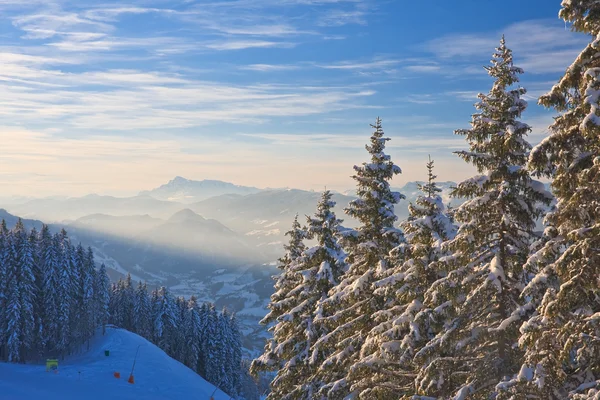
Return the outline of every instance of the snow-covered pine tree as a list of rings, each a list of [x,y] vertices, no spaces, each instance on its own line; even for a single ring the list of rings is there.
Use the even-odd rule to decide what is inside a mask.
[[[34,296],[34,306],[33,310],[34,320],[34,336],[32,342],[32,352],[36,352],[35,357],[43,357],[43,344],[44,340],[43,335],[44,327],[43,329],[44,314],[45,308],[43,302],[43,298],[41,294],[43,289],[43,280],[44,278],[42,268],[41,246],[40,243],[41,237],[36,228],[34,227],[29,233],[28,237],[33,259],[33,268],[34,284],[33,288]]]
[[[57,354],[65,355],[70,343],[70,325],[72,294],[72,288],[70,254],[70,245],[69,245],[66,231],[62,230],[60,234],[55,234],[53,238],[53,243],[58,252],[58,273],[57,282],[58,284],[56,309],[58,310],[57,329],[57,334],[55,350]]]
[[[279,261],[278,268],[283,272],[275,278],[275,292],[271,297],[268,307],[270,311],[260,322],[264,325],[274,324],[268,330],[273,333],[273,337],[267,341],[263,354],[252,362],[251,371],[254,375],[264,371],[278,371],[295,356],[294,342],[301,339],[294,336],[296,332],[296,324],[288,318],[289,312],[300,303],[292,292],[300,282],[301,277],[298,273],[298,259],[306,248],[304,241],[306,234],[299,224],[297,214],[293,222],[291,230],[285,233],[289,238],[289,243],[284,246],[286,253]],[[288,384],[296,385],[290,378],[285,385],[276,381],[272,382],[272,391],[270,399],[281,399],[293,389]]]
[[[272,386],[271,398],[281,398],[277,393],[285,393],[285,398],[304,399],[313,399],[321,386],[318,379],[317,372],[319,366],[329,354],[325,345],[316,341],[328,332],[326,326],[318,323],[323,314],[323,303],[332,287],[336,285],[347,267],[344,261],[346,255],[338,242],[337,237],[342,229],[340,225],[342,221],[338,219],[333,211],[336,203],[332,199],[332,192],[325,190],[319,200],[314,217],[307,217],[306,238],[317,242],[314,246],[303,251],[296,261],[296,268],[298,276],[298,284],[290,293],[296,300],[297,305],[280,317],[280,323],[287,324],[292,323],[293,329],[288,335],[295,340],[287,342],[294,348],[288,350],[292,357],[288,358],[284,366],[278,372]]]
[[[229,319],[229,328],[231,335],[230,345],[232,349],[231,369],[232,373],[232,384],[238,396],[242,396],[243,392],[243,376],[248,374],[248,369],[242,369],[242,340],[236,315],[232,313]]]
[[[198,360],[200,356],[202,335],[202,323],[200,315],[200,309],[197,300],[195,296],[191,296],[187,304],[187,309],[183,323],[183,329],[185,333],[187,348],[185,356],[182,362],[192,370],[197,371],[198,369]]]
[[[222,387],[225,379],[225,372],[223,348],[221,341],[221,329],[219,313],[216,310],[214,304],[209,304],[208,317],[206,335],[206,345],[204,350],[205,379],[218,387]]]
[[[109,277],[108,277],[105,264],[101,264],[100,268],[95,275],[94,289],[96,322],[98,326],[102,326],[102,332],[104,335],[106,326],[109,320],[109,311],[110,293],[111,289]],[[150,318],[149,313],[147,318]]]
[[[321,323],[329,332],[318,340],[316,345],[329,355],[320,366],[318,377],[322,385],[319,393],[328,399],[341,399],[350,394],[355,394],[354,384],[364,378],[360,375],[348,376],[352,366],[358,361],[361,349],[368,334],[374,326],[373,314],[383,308],[384,299],[375,293],[376,288],[374,284],[389,267],[389,252],[404,241],[402,231],[394,227],[397,217],[394,212],[394,205],[404,198],[403,195],[390,189],[389,181],[402,170],[384,153],[386,141],[391,140],[385,136],[379,117],[373,126],[374,132],[366,149],[371,157],[370,161],[354,167],[358,199],[352,201],[345,210],[346,214],[362,223],[356,230],[343,232],[342,242],[348,254],[346,261],[349,266],[340,283],[332,289],[328,297],[324,302],[324,316]]]
[[[151,311],[152,309],[149,295],[146,284],[140,281],[135,293],[134,310],[134,327],[137,334],[145,338],[150,339],[151,337]]]
[[[452,196],[469,199],[455,210],[454,216],[460,224],[456,237],[445,245],[453,254],[441,258],[436,267],[447,271],[447,275],[435,282],[427,295],[432,299],[437,299],[437,307],[446,308],[451,318],[443,329],[419,355],[424,365],[417,379],[418,394],[440,397],[487,399],[493,396],[496,384],[501,378],[518,370],[522,353],[516,349],[519,323],[526,315],[519,302],[521,292],[527,283],[527,276],[523,268],[529,253],[529,246],[535,238],[535,221],[543,212],[542,204],[548,205],[552,198],[541,183],[533,180],[525,167],[531,147],[525,138],[531,127],[518,120],[528,104],[520,97],[527,92],[521,87],[514,87],[522,70],[514,66],[512,54],[503,37],[488,67],[484,67],[495,81],[489,94],[479,94],[480,101],[474,105],[478,111],[472,116],[471,129],[456,130],[456,134],[465,136],[470,150],[455,152],[465,161],[475,166],[480,174],[457,185]]]
[[[218,317],[218,336],[221,338],[222,344],[219,350],[219,357],[222,361],[223,375],[218,385],[221,389],[235,398],[237,394],[234,381],[234,374],[239,373],[239,369],[234,368],[233,351],[233,338],[231,328],[229,323],[230,317],[228,310],[224,308]]]
[[[81,335],[83,340],[86,341],[89,349],[89,341],[95,333],[96,326],[95,315],[94,285],[95,279],[95,265],[93,252],[90,246],[87,250],[82,261],[81,278],[81,284],[82,304],[81,317],[82,321],[81,325],[82,329]]]
[[[6,344],[7,336],[6,338],[7,326],[7,299],[8,289],[7,285],[8,269],[7,267],[8,263],[8,232],[4,218],[0,225],[0,360],[6,360]]]
[[[434,162],[430,159],[427,164],[428,178],[427,183],[417,185],[421,192],[414,203],[409,204],[409,218],[400,224],[407,241],[391,251],[394,262],[383,278],[376,282],[376,293],[386,299],[383,309],[374,313],[375,326],[369,334],[361,351],[361,359],[351,369],[350,377],[358,376],[353,386],[358,390],[360,398],[371,399],[390,399],[415,394],[414,381],[420,366],[413,362],[414,355],[437,333],[435,311],[425,305],[425,294],[430,287],[440,276],[433,266],[445,253],[442,249],[442,243],[455,237],[456,228],[447,214],[433,171]]]
[[[8,287],[7,296],[7,337],[8,361],[17,362],[24,362],[32,348],[35,336],[35,322],[34,318],[35,296],[34,257],[28,235],[21,219],[19,219],[14,229],[9,235],[9,254],[7,268],[7,283]]]
[[[209,336],[208,332],[209,330],[209,314],[210,312],[208,303],[204,303],[199,307],[200,329],[201,334],[200,339],[200,353],[198,356],[197,373],[206,379],[207,352],[208,354]]]
[[[59,277],[57,248],[54,242],[48,226],[44,225],[40,233],[39,246],[40,266],[42,277],[42,286],[38,294],[39,300],[43,308],[43,313],[41,320],[40,346],[43,353],[52,349],[56,345],[58,332],[58,311],[57,306],[58,286],[58,275]]]
[[[157,290],[153,291],[152,299],[153,301],[153,314],[152,318],[153,324],[153,343],[154,343],[167,353],[170,354],[172,347],[171,338],[175,336],[175,332],[177,328],[177,320],[176,315],[175,300],[171,295],[169,291],[166,287],[161,287]]]
[[[135,290],[132,278],[130,273],[128,273],[125,279],[124,284],[124,289],[121,306],[123,311],[124,319],[123,324],[125,329],[132,331],[135,329],[135,317],[134,312],[135,294]]]
[[[565,1],[559,14],[576,31],[591,35],[591,42],[585,47],[552,90],[538,99],[541,105],[554,108],[559,113],[550,129],[550,135],[534,148],[529,159],[529,165],[537,174],[553,179],[552,188],[557,200],[557,206],[546,218],[548,236],[545,244],[532,258],[542,267],[532,283],[548,287],[545,293],[534,293],[528,298],[538,307],[536,313],[521,329],[522,335],[520,341],[526,352],[521,372],[512,382],[501,385],[514,393],[548,399],[600,399],[600,114],[599,110],[600,80],[600,3],[592,0]]]
[[[109,303],[109,323],[117,326],[122,327],[123,325],[124,318],[121,305],[124,288],[124,283],[121,277],[118,281],[111,284]]]
[[[178,296],[175,300],[175,313],[176,325],[180,328],[173,332],[170,338],[171,344],[170,356],[181,361],[185,360],[188,350],[188,345],[185,327],[185,323],[188,307],[188,303],[183,296]]]

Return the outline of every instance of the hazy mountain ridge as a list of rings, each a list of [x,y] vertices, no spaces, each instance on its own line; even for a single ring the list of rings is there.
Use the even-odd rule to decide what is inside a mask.
[[[168,190],[181,184],[185,186],[191,181],[176,178],[156,192],[150,191],[126,198],[92,195],[76,198],[35,199],[8,206],[11,214],[41,217],[49,216],[51,221],[69,221],[50,226],[55,231],[65,227],[73,239],[93,248],[98,262],[104,262],[112,271],[113,278],[129,273],[137,280],[147,281],[152,286],[168,285],[176,295],[194,295],[238,312],[243,331],[249,336],[245,346],[251,351],[261,349],[265,331],[257,323],[267,311],[266,306],[273,289],[270,276],[277,271],[272,264],[283,252],[284,234],[290,228],[292,219],[298,213],[300,222],[304,224],[306,216],[314,214],[321,192],[293,189],[266,189],[246,188],[241,190],[257,190],[251,193],[241,193],[238,186],[226,183],[213,185],[223,191],[234,190],[187,204],[176,201]],[[411,182],[398,189],[408,198],[395,207],[400,220],[406,218],[408,204],[419,195],[417,183]],[[343,210],[355,197],[335,192],[333,198],[337,203],[335,211],[347,227],[356,226],[356,222],[344,214]],[[440,185],[445,201],[453,182],[445,182]],[[171,200],[156,199],[161,194],[168,195]]]
[[[188,204],[204,200],[209,198],[226,194],[232,194],[245,195],[259,192],[263,189],[252,187],[242,186],[217,180],[206,180],[196,181],[177,176],[172,180],[165,184],[155,189],[140,192],[140,196],[147,195],[159,200],[183,202],[182,203]]]
[[[184,205],[174,202],[158,200],[150,196],[118,197],[91,194],[86,196],[62,199],[54,198],[40,198],[17,204],[8,204],[4,206],[10,213],[28,218],[34,218],[49,222],[60,222],[74,220],[94,214],[105,214],[115,216],[126,216],[147,214],[154,217],[165,218],[184,208]]]

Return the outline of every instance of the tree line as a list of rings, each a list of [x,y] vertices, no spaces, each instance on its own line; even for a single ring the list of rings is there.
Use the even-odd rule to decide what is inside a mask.
[[[35,362],[48,358],[61,358],[86,349],[92,337],[109,323],[142,336],[234,398],[259,399],[257,388],[247,371],[242,355],[241,336],[235,315],[225,310],[218,312],[212,303],[199,304],[196,298],[173,297],[165,286],[149,292],[146,283],[139,283],[135,289],[130,276],[111,285],[104,263],[96,270],[92,249],[73,244],[65,230],[52,234],[45,224],[39,232],[34,228],[28,232],[20,218],[14,228],[9,230],[4,220],[0,225],[0,360],[20,363]]]
[[[428,178],[416,202],[409,206],[410,217],[398,225],[393,206],[405,197],[390,189],[389,181],[402,171],[384,151],[387,140],[378,118],[367,149],[371,160],[353,168],[358,197],[343,211],[361,223],[357,229],[345,229],[332,210],[335,204],[329,191],[323,193],[314,216],[308,217],[304,227],[296,218],[291,229],[269,306],[270,312],[263,320],[273,334],[261,356],[252,362],[251,372],[276,371],[268,399],[563,399],[600,399],[600,116],[598,112],[600,64],[600,5],[595,0],[564,1],[560,15],[575,29],[595,36],[551,92],[541,97],[538,102],[559,112],[547,138],[534,148],[525,139],[532,128],[520,119],[528,104],[521,98],[527,91],[517,83],[523,70],[513,64],[513,56],[503,37],[486,71],[495,80],[488,94],[479,94],[470,128],[454,131],[465,139],[468,148],[454,153],[477,169],[478,174],[457,184],[450,195],[467,201],[451,211],[445,207],[436,184],[433,160],[427,163]],[[535,177],[550,178],[553,195]],[[543,218],[544,232],[536,230],[536,222]]]
[[[199,303],[195,295],[188,299],[173,296],[166,287],[161,287],[149,292],[146,283],[139,282],[135,288],[130,275],[112,284],[109,302],[109,322],[139,335],[154,343],[173,358],[179,361],[234,398],[241,398],[251,400],[260,398],[253,380],[249,375],[242,356],[241,336],[235,314],[225,309],[218,313],[213,303]]]
[[[97,326],[107,323],[108,316],[108,302],[109,280],[104,267],[95,271],[92,249],[84,249],[81,244],[73,246],[65,230],[52,235],[47,225],[38,232],[35,228],[28,232],[20,218],[15,227],[9,231],[4,220],[0,226],[0,360],[20,363],[47,357],[60,357],[73,353],[88,341],[94,334]]]

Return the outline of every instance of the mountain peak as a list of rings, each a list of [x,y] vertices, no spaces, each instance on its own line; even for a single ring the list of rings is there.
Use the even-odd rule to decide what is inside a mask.
[[[187,221],[205,221],[205,218],[188,208],[185,208],[171,216],[168,221],[170,222],[174,222],[179,223]]]
[[[177,175],[175,178],[155,189],[148,191],[141,192],[140,195],[148,195],[159,200],[175,201],[190,204],[212,197],[228,194],[234,194],[245,195],[259,192],[261,189],[236,185],[231,183],[217,180],[190,180]]]
[[[185,184],[190,182],[190,180],[180,176],[176,176],[175,178],[168,182],[168,184]]]

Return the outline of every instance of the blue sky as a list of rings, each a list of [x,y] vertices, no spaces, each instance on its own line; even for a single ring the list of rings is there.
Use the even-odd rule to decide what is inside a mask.
[[[515,63],[526,70],[521,83],[527,88],[530,107],[522,119],[534,128],[530,141],[535,143],[543,137],[554,113],[535,106],[535,99],[551,87],[588,41],[584,35],[572,33],[558,17],[559,0],[450,1],[302,0],[233,0],[229,1],[153,0],[95,1],[41,0],[0,0],[0,115],[0,179],[5,195],[82,195],[90,192],[127,195],[162,184],[177,174],[193,179],[219,179],[252,186],[351,189],[352,165],[365,161],[364,145],[370,135],[370,125],[378,115],[392,140],[388,151],[404,171],[394,184],[424,178],[427,153],[437,160],[439,180],[461,180],[474,172],[451,152],[466,147],[462,138],[454,135],[452,130],[468,126],[477,92],[487,92],[492,82],[481,67],[487,63],[503,32],[515,55]]]

